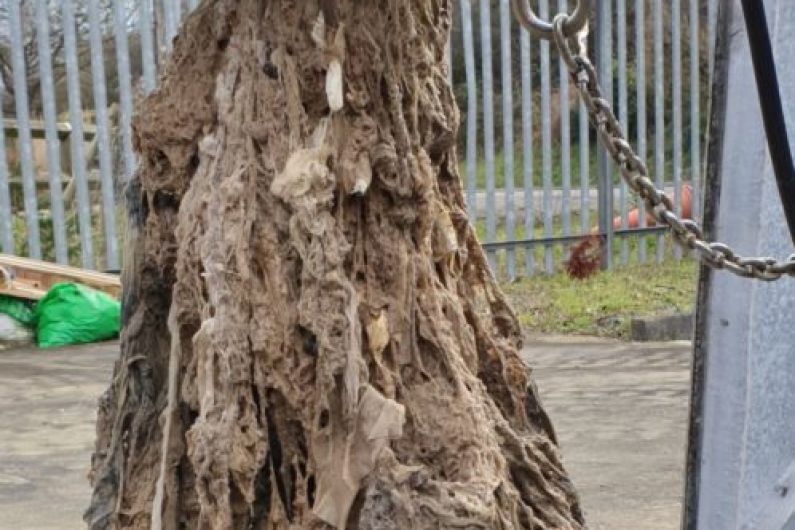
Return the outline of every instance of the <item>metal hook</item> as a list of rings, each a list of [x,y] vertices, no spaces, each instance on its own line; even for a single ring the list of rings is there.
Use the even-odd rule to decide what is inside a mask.
[[[537,37],[548,40],[552,40],[553,36],[553,24],[539,18],[529,4],[529,0],[512,0],[513,11],[518,20],[523,26]],[[563,25],[564,33],[566,37],[571,37],[584,28],[587,23],[592,0],[576,0],[575,8],[571,14],[566,15],[566,19]]]

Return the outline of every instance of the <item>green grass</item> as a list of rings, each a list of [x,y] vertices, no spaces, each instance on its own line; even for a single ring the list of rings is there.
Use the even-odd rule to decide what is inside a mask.
[[[601,272],[585,280],[574,280],[565,274],[565,264],[568,257],[567,247],[561,244],[546,246],[537,245],[531,249],[517,247],[513,251],[517,281],[504,283],[505,292],[510,296],[524,326],[533,332],[594,335],[618,338],[627,338],[630,317],[691,309],[694,302],[697,266],[687,256],[677,263],[673,258],[673,243],[668,235],[661,238],[654,234],[644,237],[646,249],[646,263],[639,263],[640,237],[626,237],[627,265],[622,264],[622,238],[616,238],[613,255],[614,271]],[[509,253],[506,249],[490,253],[496,276],[504,281],[508,276]],[[552,235],[563,235],[562,218],[555,215],[550,226]],[[496,231],[496,241],[508,239],[504,223],[501,219]],[[485,222],[481,219],[474,225],[480,241],[485,241]],[[571,233],[580,234],[580,216],[573,213],[571,223]],[[536,238],[545,236],[544,224],[537,221],[532,235]],[[523,226],[516,226],[514,239],[525,239],[526,234]],[[658,265],[655,260],[658,244],[663,244],[663,261]],[[552,265],[551,273],[547,273],[545,256],[548,252]],[[526,268],[528,253],[532,256],[533,271]],[[589,225],[596,222],[596,212],[590,212]]]
[[[628,337],[630,317],[635,316],[687,311],[693,308],[695,298],[697,267],[692,260],[677,262],[668,260],[658,265],[634,265],[609,272],[601,272],[585,280],[573,280],[563,273],[546,276],[537,276],[502,285],[511,300],[523,326],[533,332],[567,334],[582,334],[621,338]]]

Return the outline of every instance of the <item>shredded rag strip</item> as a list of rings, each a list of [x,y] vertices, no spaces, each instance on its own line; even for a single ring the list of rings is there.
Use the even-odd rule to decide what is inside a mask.
[[[455,152],[459,116],[447,79],[445,52],[451,20],[451,1],[387,0],[383,2],[262,0],[206,0],[183,24],[158,88],[142,102],[133,124],[139,168],[127,192],[130,204],[121,359],[100,406],[91,478],[94,492],[86,518],[90,528],[217,529],[390,528],[579,529],[584,525],[577,498],[562,464],[551,427],[520,356],[521,330],[489,270],[465,211]]]

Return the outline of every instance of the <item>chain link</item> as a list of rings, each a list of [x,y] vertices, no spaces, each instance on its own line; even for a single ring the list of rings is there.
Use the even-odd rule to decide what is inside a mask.
[[[680,245],[695,252],[704,264],[714,269],[724,269],[738,276],[768,281],[776,280],[785,276],[795,277],[795,253],[784,261],[766,257],[744,257],[737,254],[731,247],[722,243],[705,241],[700,228],[695,221],[680,218],[673,210],[673,203],[664,191],[657,189],[650,178],[646,164],[635,152],[626,137],[619,121],[612,110],[610,102],[604,97],[595,68],[585,53],[584,35],[587,28],[572,39],[567,38],[564,29],[569,16],[562,13],[553,18],[553,39],[569,72],[601,142],[619,169],[623,179],[632,190],[639,195],[656,221],[669,227],[674,240]],[[576,42],[576,53],[572,48],[572,42]]]

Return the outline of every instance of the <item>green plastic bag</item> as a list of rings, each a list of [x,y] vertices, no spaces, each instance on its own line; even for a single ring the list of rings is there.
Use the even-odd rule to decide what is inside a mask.
[[[0,313],[10,316],[27,327],[33,327],[35,324],[35,316],[34,307],[31,302],[10,296],[0,295]]]
[[[36,321],[36,338],[39,348],[48,348],[107,340],[117,336],[120,328],[120,303],[105,293],[75,283],[60,283],[53,286],[35,307]]]

